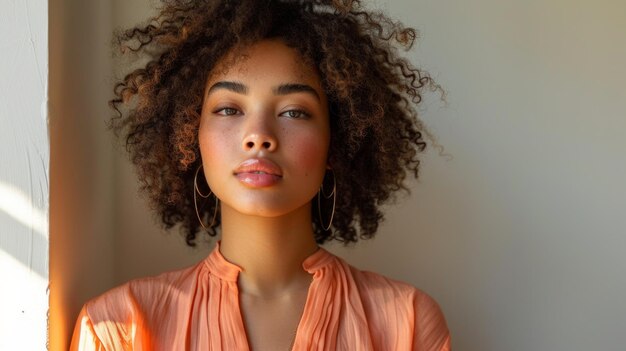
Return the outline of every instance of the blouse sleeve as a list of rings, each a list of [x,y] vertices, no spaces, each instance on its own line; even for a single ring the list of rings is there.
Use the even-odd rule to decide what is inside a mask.
[[[415,316],[415,321],[413,341],[413,351],[451,351],[450,339],[450,335],[445,318],[437,302],[425,293],[418,293],[413,300],[413,304]]]
[[[104,351],[105,349],[96,334],[91,320],[87,314],[85,307],[83,307],[78,317],[74,330],[69,351]]]

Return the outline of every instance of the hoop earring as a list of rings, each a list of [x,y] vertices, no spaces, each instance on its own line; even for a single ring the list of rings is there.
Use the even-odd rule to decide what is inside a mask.
[[[199,172],[202,167],[202,163],[198,168],[195,173],[194,180],[194,205],[197,217],[202,227],[207,231],[215,225],[215,221],[217,213],[218,203],[219,199],[210,191],[207,195],[202,194],[199,189],[197,183],[197,177]],[[215,198],[215,207],[214,212],[211,223],[208,228],[203,224],[201,217],[199,213],[197,202],[197,197],[196,193],[200,195],[201,197],[205,199],[209,197],[213,194]]]
[[[336,186],[337,184],[335,175],[333,170],[331,168],[330,170],[333,176],[333,188],[330,194],[326,195],[324,188],[323,180],[317,195],[318,201],[318,214],[321,225],[324,231],[328,231],[331,227],[335,212],[336,198]],[[326,227],[322,218],[321,206],[321,202],[320,197],[323,196],[327,200],[333,197],[333,203],[331,215],[330,220]]]

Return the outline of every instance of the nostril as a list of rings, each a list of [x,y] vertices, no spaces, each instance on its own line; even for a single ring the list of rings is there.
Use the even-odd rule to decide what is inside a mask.
[[[246,138],[243,142],[241,146],[247,150],[252,150],[261,149],[270,151],[276,149],[276,141],[270,137],[258,137],[254,136]]]

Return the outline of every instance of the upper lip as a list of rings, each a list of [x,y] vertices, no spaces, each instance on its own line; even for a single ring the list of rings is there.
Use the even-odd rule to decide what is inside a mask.
[[[236,168],[234,172],[235,174],[244,173],[264,173],[282,177],[282,172],[279,166],[271,160],[262,158],[252,158],[244,161]]]

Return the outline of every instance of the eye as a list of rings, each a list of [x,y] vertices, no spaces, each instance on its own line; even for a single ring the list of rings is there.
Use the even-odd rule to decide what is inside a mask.
[[[289,110],[282,113],[281,115],[284,116],[295,119],[305,119],[310,117],[310,114],[303,110],[293,109],[295,110]]]
[[[239,112],[237,109],[229,107],[224,107],[226,108],[221,108],[213,112],[216,114],[226,116],[232,116],[238,114]]]

